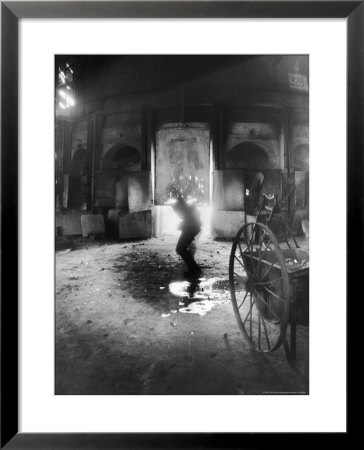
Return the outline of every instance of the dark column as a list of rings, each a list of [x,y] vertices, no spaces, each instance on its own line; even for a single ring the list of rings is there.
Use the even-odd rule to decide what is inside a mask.
[[[89,155],[89,167],[90,181],[89,185],[90,195],[89,194],[90,201],[90,205],[88,205],[88,209],[91,209],[91,212],[94,212],[95,204],[95,171],[99,170],[101,153],[101,137],[103,122],[103,114],[99,112],[93,113],[88,116],[88,125],[87,140],[87,144]]]
[[[63,179],[63,133],[64,129],[61,122],[57,122],[55,130],[55,153],[56,157],[55,166],[55,202],[56,212],[60,211],[62,206],[62,202],[64,186]]]
[[[93,137],[92,139],[94,151],[94,170],[100,170],[100,161],[102,158],[102,153],[101,155],[102,150],[101,145],[102,131],[104,119],[104,117],[103,113],[99,112],[94,115],[94,120]]]
[[[283,190],[286,204],[285,205],[287,216],[288,222],[290,226],[292,225],[294,216],[295,208],[295,201],[296,197],[295,188],[295,175],[294,166],[291,165],[293,159],[292,136],[292,129],[291,110],[288,108],[284,108],[282,112],[283,120],[284,141],[285,161],[285,170],[286,176],[284,177],[284,181],[285,185]]]
[[[215,105],[214,109],[213,120],[212,132],[213,152],[213,169],[218,170],[223,169],[225,165],[224,163],[225,159],[223,156],[224,142],[224,123],[223,110],[220,105]]]
[[[71,163],[71,145],[72,125],[68,119],[60,119],[58,126],[58,138],[56,141],[56,145],[59,145],[60,157],[60,162],[58,167],[60,170],[56,175],[57,179],[56,183],[57,189],[57,193],[59,196],[59,200],[62,207],[67,208],[68,203],[69,178]]]
[[[151,110],[149,106],[143,108],[141,112],[141,126],[142,146],[141,151],[142,149],[142,163],[141,167],[143,171],[151,171],[151,159],[152,137],[151,114]]]
[[[291,167],[291,158],[292,154],[291,149],[291,129],[290,112],[288,108],[283,108],[281,116],[281,124],[284,143],[284,168],[288,175],[290,174]]]
[[[89,114],[87,124],[87,149],[89,157],[89,172],[90,176],[89,191],[90,204],[86,207],[93,212],[94,210],[94,195],[95,185],[94,187],[95,181],[95,156],[94,133],[94,129],[95,119],[94,114]]]
[[[56,122],[55,133],[55,152],[57,160],[56,163],[56,170],[63,174],[63,144],[62,146],[63,140],[63,129],[62,124],[58,122],[57,124]]]
[[[62,156],[63,156],[62,160],[63,174],[70,174],[71,156],[71,125],[68,120],[64,120],[60,122],[60,138],[62,150],[61,151]]]

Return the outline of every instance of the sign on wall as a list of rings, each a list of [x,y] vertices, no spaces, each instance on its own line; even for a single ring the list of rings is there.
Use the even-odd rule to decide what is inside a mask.
[[[289,85],[291,89],[295,89],[308,92],[308,83],[306,75],[304,75],[300,73],[289,73],[288,75],[289,81]]]

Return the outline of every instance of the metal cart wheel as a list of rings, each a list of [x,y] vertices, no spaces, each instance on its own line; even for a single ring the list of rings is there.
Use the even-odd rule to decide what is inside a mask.
[[[285,338],[290,314],[290,287],[289,278],[284,256],[277,240],[273,233],[266,225],[259,223],[250,223],[243,226],[238,232],[233,242],[230,256],[229,269],[229,279],[231,298],[235,315],[239,326],[242,332],[260,352],[272,352],[280,346]]]

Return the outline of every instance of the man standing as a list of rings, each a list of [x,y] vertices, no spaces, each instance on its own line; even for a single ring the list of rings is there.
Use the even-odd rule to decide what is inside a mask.
[[[261,171],[257,171],[254,175],[248,188],[245,189],[244,203],[245,215],[245,223],[255,223],[257,219],[258,214],[260,205],[260,197],[262,188],[264,181],[264,175]],[[254,226],[247,228],[247,237],[250,243],[251,236],[251,232],[254,228]]]
[[[180,226],[181,233],[176,248],[177,255],[180,255],[190,270],[184,274],[187,276],[199,276],[203,272],[196,262],[191,251],[190,247],[195,237],[201,230],[201,223],[197,209],[195,205],[189,204],[181,197],[178,197],[176,202],[172,207],[182,220]]]

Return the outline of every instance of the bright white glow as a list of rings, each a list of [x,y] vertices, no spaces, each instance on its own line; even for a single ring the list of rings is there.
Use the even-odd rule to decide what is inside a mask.
[[[186,295],[186,291],[191,282],[187,281],[181,281],[179,282],[173,282],[169,284],[169,291],[174,295],[180,297],[185,297]]]
[[[198,209],[199,211],[202,224],[202,229],[200,234],[200,238],[203,239],[211,237],[211,227],[212,213],[213,209],[210,205],[207,205],[203,206],[199,206]]]
[[[59,78],[61,82],[62,83],[64,84],[66,80],[66,77],[63,71],[60,71],[59,74]]]
[[[64,100],[58,104],[63,109],[65,109],[71,107],[75,105],[75,101],[72,94],[70,92],[66,92],[62,89],[60,89],[58,90],[59,96]]]
[[[213,143],[211,137],[211,133],[210,136],[209,163],[209,203],[212,204],[213,200],[213,170],[214,166],[213,159]]]
[[[186,203],[188,204],[192,204],[196,203],[197,199],[198,198],[192,197],[188,199],[187,199]]]
[[[175,212],[171,206],[177,200],[173,199],[169,199],[164,206],[157,206],[159,212],[158,215],[158,221],[160,221],[158,227],[161,235],[170,235],[177,236],[180,232],[179,226],[181,222],[180,218]],[[212,211],[212,207],[208,205],[203,206],[198,206],[197,209],[199,213],[201,221],[202,226],[201,231],[198,236],[199,239],[203,239],[207,238],[211,236],[211,227]]]
[[[161,235],[172,235],[176,236],[180,233],[179,226],[181,222],[181,218],[178,216],[170,205],[157,206],[159,211],[158,218],[160,222],[159,226],[160,226]]]
[[[172,197],[168,199],[165,203],[165,205],[172,205],[176,203],[177,201],[177,199]]]
[[[72,96],[70,95],[68,95],[67,98],[67,105],[70,106],[74,106],[75,104],[75,102]]]

